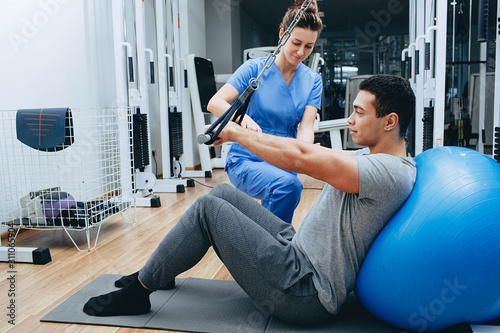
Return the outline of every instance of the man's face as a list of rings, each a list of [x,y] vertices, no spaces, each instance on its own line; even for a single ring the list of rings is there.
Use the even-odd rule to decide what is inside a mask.
[[[362,146],[373,147],[379,142],[381,136],[384,132],[385,117],[379,118],[377,117],[375,108],[373,104],[375,100],[375,95],[367,91],[361,90],[357,96],[353,103],[353,112],[348,120],[350,127],[350,134],[354,143]]]

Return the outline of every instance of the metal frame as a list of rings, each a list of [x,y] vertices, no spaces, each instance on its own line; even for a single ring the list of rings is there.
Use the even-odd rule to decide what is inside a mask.
[[[406,60],[408,56],[412,58],[412,65],[409,72],[411,86],[415,93],[416,99],[415,130],[415,156],[423,152],[423,125],[424,107],[434,106],[433,131],[433,147],[440,147],[444,145],[444,129],[446,94],[446,47],[439,47],[439,45],[446,45],[447,21],[447,0],[426,0],[422,3],[415,0],[410,0],[409,36],[410,44],[407,49],[402,51],[402,60]],[[430,43],[430,68],[425,68],[425,43]]]
[[[436,40],[434,46],[436,52],[435,56],[436,62],[434,67],[435,71],[435,90],[434,94],[435,98],[434,127],[434,147],[442,147],[444,143],[444,130],[446,94],[446,51],[447,21],[447,0],[436,0],[437,4],[436,9]]]
[[[150,197],[155,192],[163,192],[184,193],[184,187],[193,184],[180,178],[172,178],[168,129],[169,127],[168,113],[170,109],[176,107],[179,111],[183,108],[179,90],[181,83],[180,58],[178,48],[172,47],[173,43],[179,44],[179,27],[170,16],[178,11],[178,0],[154,0],[156,46],[156,55],[152,49],[146,47],[146,36],[149,32],[146,27],[145,3],[141,1],[133,1],[133,8],[134,12],[133,21],[135,40],[127,40],[125,24],[126,14],[124,6],[127,2],[120,0],[113,0],[112,4],[115,48],[116,91],[118,104],[134,108],[140,108],[142,114],[148,114],[148,128],[151,129],[150,102],[150,75],[156,75],[159,92],[160,118],[161,129],[160,133],[163,171],[163,178],[159,179],[152,173],[152,165],[146,166],[143,172],[136,170],[136,179],[147,179],[147,187],[136,192],[137,206],[157,206],[153,202],[158,197]],[[156,67],[157,73],[148,73],[145,62],[154,63],[155,55],[158,63]],[[126,60],[131,57],[134,59],[133,63],[137,63],[137,69],[133,68],[134,83],[127,74],[132,70]],[[174,82],[169,87],[168,70],[175,68]],[[167,35],[166,30],[172,30],[176,31],[173,37]],[[148,142],[151,142],[151,130],[148,130]],[[153,161],[152,148],[149,152],[150,160]],[[168,59],[169,69],[164,63]],[[167,52],[173,49],[174,53]],[[154,64],[149,71],[155,68]]]
[[[500,144],[495,143],[496,138],[495,137],[495,127],[500,127],[500,24],[500,1],[497,1],[497,23],[496,46],[496,51],[495,74],[495,90],[494,113],[494,126],[492,142],[493,142],[493,156],[495,149],[500,149]]]
[[[193,186],[188,181],[179,177],[171,177],[172,169],[171,170],[170,152],[168,131],[169,125],[168,112],[172,112],[175,108],[179,113],[183,111],[182,91],[183,82],[181,78],[183,75],[185,66],[180,66],[183,61],[180,56],[180,37],[179,33],[180,27],[180,21],[173,19],[179,15],[179,4],[178,0],[155,0],[154,4],[156,23],[156,44],[158,64],[159,103],[160,107],[161,139],[163,174],[163,178],[157,180],[153,188],[155,192],[184,192],[183,188]],[[171,70],[173,73],[173,83],[169,79]],[[165,60],[169,63],[167,68]],[[172,33],[167,33],[172,29]],[[180,170],[177,175],[180,176]]]

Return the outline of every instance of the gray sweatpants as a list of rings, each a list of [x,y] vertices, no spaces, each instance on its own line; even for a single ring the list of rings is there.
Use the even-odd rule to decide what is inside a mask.
[[[171,281],[179,274],[191,268],[201,260],[211,245],[235,280],[263,311],[285,321],[297,324],[314,324],[324,321],[331,316],[321,304],[312,281],[312,267],[304,255],[291,245],[291,240],[295,233],[294,228],[277,217],[244,193],[227,184],[215,186],[210,193],[199,198],[185,213],[174,228],[167,234],[139,273],[139,278],[144,285],[151,290],[157,290]]]

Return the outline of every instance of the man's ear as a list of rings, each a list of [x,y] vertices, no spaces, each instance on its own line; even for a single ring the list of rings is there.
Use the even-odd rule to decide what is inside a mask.
[[[389,114],[386,117],[385,130],[388,131],[393,130],[399,123],[399,116],[395,113],[394,112]]]

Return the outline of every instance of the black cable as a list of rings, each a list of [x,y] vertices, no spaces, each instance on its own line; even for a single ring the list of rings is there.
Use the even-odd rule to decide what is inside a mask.
[[[202,183],[198,181],[191,178],[183,178],[185,179],[194,181],[194,182],[199,184],[205,187],[209,188],[213,188],[213,186],[210,186]]]
[[[190,178],[186,178],[182,177],[181,179],[183,179],[190,180],[203,186],[209,188],[213,188],[213,186],[210,186],[202,183],[194,179]],[[177,161],[179,165],[181,173],[180,171],[179,175],[183,174],[182,173],[182,164],[179,162],[181,161]]]
[[[191,180],[205,187],[209,188],[213,188],[213,186],[210,186],[200,182],[194,179],[190,178],[182,178],[184,179]],[[322,188],[303,188],[303,190],[318,190],[320,191],[324,189]]]
[[[183,179],[182,175],[182,171],[183,169],[182,165],[180,161],[181,160],[177,158],[174,160],[176,160],[179,166],[179,171],[177,177],[178,178],[179,178]]]
[[[155,170],[154,175],[157,176],[158,167],[157,164],[156,155],[155,157],[156,153],[157,152],[153,151],[152,154],[153,159],[155,163]]]

